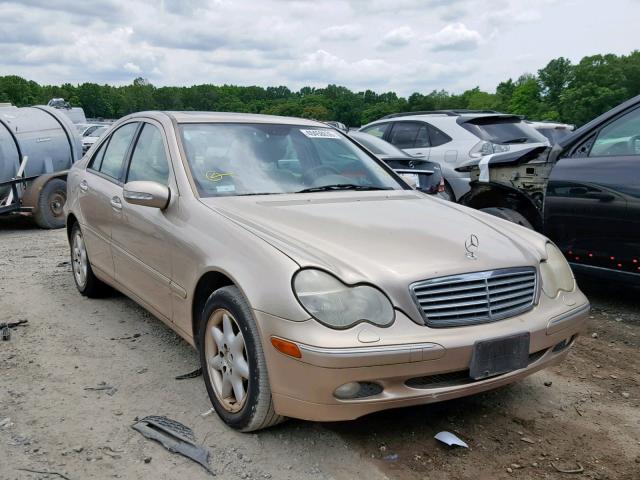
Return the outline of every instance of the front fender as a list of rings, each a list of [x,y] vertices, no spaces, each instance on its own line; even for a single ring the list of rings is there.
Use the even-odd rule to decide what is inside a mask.
[[[541,231],[543,226],[542,214],[535,201],[531,196],[519,189],[501,183],[493,182],[484,182],[472,181],[470,184],[471,190],[461,197],[458,202],[461,204],[478,210],[486,208],[497,207],[508,208],[517,211],[526,217],[537,231]]]

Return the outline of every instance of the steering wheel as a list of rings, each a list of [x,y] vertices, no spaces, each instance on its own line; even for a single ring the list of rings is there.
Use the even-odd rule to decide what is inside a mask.
[[[640,134],[639,134],[631,136],[628,140],[629,155],[640,155]]]
[[[303,175],[303,179],[306,184],[312,183],[319,178],[326,175],[332,175],[330,174],[340,175],[340,172],[336,168],[326,165],[319,165],[312,168],[306,171]]]

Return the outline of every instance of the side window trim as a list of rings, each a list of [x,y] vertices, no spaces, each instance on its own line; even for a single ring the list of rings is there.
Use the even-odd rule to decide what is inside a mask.
[[[101,168],[103,159],[112,138],[115,133],[123,127],[134,123],[137,124],[134,134],[123,159],[123,166],[128,163],[128,159],[132,151],[133,139],[136,139],[139,132],[141,123],[140,120],[134,120],[121,125],[116,129],[110,133],[108,138],[104,140],[102,144],[99,148],[106,147],[102,151],[96,153],[101,153],[102,157],[99,168]],[[124,170],[122,167],[119,178],[115,178],[102,172],[98,169],[93,168],[94,156],[90,163],[91,167],[87,166],[87,170],[91,173],[120,186],[123,186],[122,177]]]
[[[97,150],[89,162],[87,166],[87,170],[91,170],[94,172],[99,172],[103,157],[111,138],[110,134],[108,138],[107,138],[99,145]],[[100,162],[96,169],[95,163]],[[98,160],[98,156],[101,158]]]
[[[125,180],[127,176],[132,154],[134,148],[137,143],[139,137],[144,123],[145,122],[137,120],[137,126],[131,141],[124,156],[120,176],[118,180],[119,184],[123,185]]]
[[[125,155],[123,163],[123,167],[120,180],[123,185],[126,181],[128,176],[132,156],[146,122],[142,121],[139,121],[138,126],[127,151]]]
[[[172,174],[174,174],[170,153],[168,148],[166,136],[164,128],[160,124],[156,124],[146,120],[142,120],[135,135],[126,158],[126,167],[123,171],[122,181],[126,182],[128,178],[132,159],[133,159],[133,154],[144,129],[146,125],[156,128],[160,133],[162,138],[162,143],[169,172],[167,181],[167,185],[170,186],[172,182],[171,183]]]

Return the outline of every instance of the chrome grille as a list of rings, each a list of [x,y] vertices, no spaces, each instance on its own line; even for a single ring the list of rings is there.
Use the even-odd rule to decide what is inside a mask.
[[[431,279],[411,284],[410,289],[427,325],[434,327],[459,326],[490,322],[515,315],[531,309],[535,300],[537,289],[537,269],[530,267],[513,268],[471,273]]]

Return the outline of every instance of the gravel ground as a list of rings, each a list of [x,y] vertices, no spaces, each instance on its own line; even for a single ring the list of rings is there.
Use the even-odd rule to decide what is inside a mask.
[[[65,232],[35,230],[28,221],[0,220],[0,321],[27,319],[29,325],[16,328],[9,342],[0,342],[0,479],[64,478],[54,474],[32,473],[20,469],[56,472],[72,480],[88,478],[211,478],[201,466],[168,451],[129,428],[137,417],[165,415],[192,427],[198,440],[211,452],[210,464],[219,478],[347,479],[552,478],[640,479],[640,333],[639,292],[592,284],[582,285],[594,307],[587,330],[563,364],[536,374],[519,383],[478,396],[433,405],[382,412],[352,422],[321,424],[293,420],[258,434],[240,434],[226,428],[215,415],[200,416],[211,407],[201,378],[178,381],[173,377],[197,368],[197,357],[190,347],[169,329],[127,298],[116,294],[102,300],[88,300],[77,294],[70,270]],[[439,445],[432,437],[441,430],[454,431],[471,446],[468,450]],[[102,384],[114,387],[106,390],[85,390]],[[558,472],[578,469],[580,474]]]

